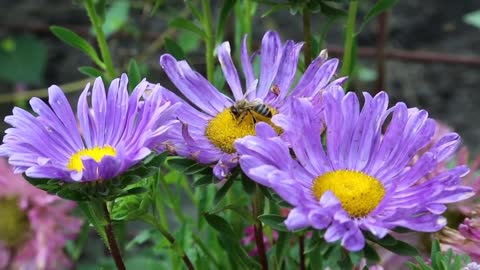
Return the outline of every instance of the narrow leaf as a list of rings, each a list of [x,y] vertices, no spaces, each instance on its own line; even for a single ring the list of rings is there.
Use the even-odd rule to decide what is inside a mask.
[[[104,74],[103,73],[102,71],[97,69],[93,67],[87,66],[83,66],[78,68],[79,72],[81,72],[81,73],[94,78],[99,77],[100,77]]]
[[[207,37],[206,33],[199,27],[191,21],[184,18],[174,18],[169,24],[170,26],[184,29],[192,32],[198,35],[204,39],[208,38]]]
[[[58,38],[67,44],[75,48],[80,50],[87,55],[99,66],[104,69],[105,67],[104,63],[100,59],[94,48],[84,39],[78,35],[74,32],[66,28],[58,26],[51,26],[50,31]]]
[[[171,54],[177,59],[185,59],[185,54],[182,48],[173,40],[169,38],[165,38],[165,45],[167,52]]]
[[[218,19],[216,33],[217,43],[220,43],[223,39],[224,27],[225,29],[226,21],[227,19],[233,9],[234,5],[235,7],[236,0],[225,0],[223,5]]]
[[[135,86],[139,84],[142,78],[139,68],[135,60],[135,59],[132,58],[129,63],[128,69],[129,87],[129,91],[132,91]]]
[[[279,215],[270,214],[266,214],[258,217],[263,223],[275,230],[285,232],[290,232],[284,224],[285,218]]]
[[[357,34],[361,32],[363,29],[373,18],[377,16],[381,13],[390,9],[399,1],[397,0],[380,0],[376,2],[376,4],[369,11],[363,20],[363,21],[357,33]]]

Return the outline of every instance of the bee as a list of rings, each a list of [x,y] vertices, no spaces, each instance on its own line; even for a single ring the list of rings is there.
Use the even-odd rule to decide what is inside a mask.
[[[252,117],[254,124],[260,121],[268,119],[272,117],[273,115],[272,109],[271,109],[265,104],[259,101],[249,101],[242,99],[230,107],[230,111],[231,111],[236,119],[239,125],[249,113]],[[264,118],[266,119],[259,119]]]

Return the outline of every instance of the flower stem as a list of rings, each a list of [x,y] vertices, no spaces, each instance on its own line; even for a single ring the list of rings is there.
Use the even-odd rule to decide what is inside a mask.
[[[145,222],[150,224],[154,226],[174,247],[174,251],[175,249],[180,254],[185,265],[189,270],[193,270],[195,269],[191,261],[186,253],[178,246],[174,237],[169,233],[167,229],[164,228],[162,224],[157,221],[156,220],[153,216],[152,216],[147,215],[142,218]]]
[[[300,270],[304,270],[306,269],[305,262],[304,245],[304,243],[305,237],[302,235],[298,237],[299,247],[299,252],[300,264],[299,268]]]
[[[345,43],[343,59],[343,64],[341,72],[343,76],[350,76],[352,69],[354,43],[355,31],[355,27],[357,8],[358,4],[357,0],[351,0],[350,3],[348,13],[347,25],[345,37]]]
[[[105,217],[107,222],[107,225],[105,225],[105,230],[107,238],[110,251],[113,259],[115,263],[118,270],[126,270],[126,268],[121,255],[120,250],[116,241],[112,224],[109,211],[108,210],[106,203],[103,203]]]
[[[104,62],[108,79],[111,80],[116,77],[116,72],[112,60],[107,42],[103,31],[102,26],[100,19],[97,14],[92,0],[85,0],[84,3],[89,17],[95,32],[97,40],[100,50],[102,57],[103,62]]]
[[[257,217],[262,214],[263,210],[262,203],[263,198],[260,190],[258,186],[256,186],[255,193],[252,203],[252,214],[255,221],[254,228],[255,240],[258,251],[259,257],[260,262],[263,270],[268,270],[268,262],[264,242],[263,229],[261,221]]]
[[[311,43],[312,45],[311,26],[311,15],[310,11],[306,6],[303,10],[303,32],[305,45],[304,48],[304,57],[305,69],[308,67],[311,62],[312,56],[312,48]]]
[[[206,50],[205,55],[206,55],[206,59],[207,79],[211,82],[213,82],[214,76],[214,49],[215,37],[213,31],[212,20],[212,16],[210,4],[210,0],[202,0],[203,20],[203,24],[206,36],[205,41]]]

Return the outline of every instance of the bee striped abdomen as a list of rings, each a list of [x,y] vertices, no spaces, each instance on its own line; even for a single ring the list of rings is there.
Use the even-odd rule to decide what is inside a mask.
[[[263,116],[270,118],[272,117],[272,113],[270,109],[267,105],[263,104],[258,104],[254,106],[254,111],[262,115]]]

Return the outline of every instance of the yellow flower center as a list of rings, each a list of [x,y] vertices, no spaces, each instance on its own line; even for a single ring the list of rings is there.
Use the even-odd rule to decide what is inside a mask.
[[[26,237],[30,227],[28,217],[25,212],[20,209],[18,205],[18,200],[15,196],[10,198],[0,198],[0,242],[4,243],[8,246],[17,246],[20,244],[22,244]]]
[[[229,107],[223,111],[217,114],[208,124],[205,131],[206,136],[216,147],[220,148],[223,152],[230,153],[236,152],[234,145],[235,140],[250,135],[255,135],[255,124],[258,122],[264,122],[270,124],[278,133],[282,132],[280,128],[276,126],[271,122],[271,118],[264,116],[251,110],[247,110],[243,115],[236,116]],[[269,107],[273,117],[278,112],[273,108]]]
[[[315,197],[318,199],[329,189],[341,203],[342,207],[351,217],[358,218],[366,216],[376,208],[383,198],[385,194],[385,190],[381,182],[377,179],[360,171],[344,170],[339,170],[326,173],[314,179],[312,189]]]
[[[93,159],[97,162],[100,162],[104,156],[111,156],[115,157],[116,156],[116,152],[114,148],[108,145],[101,147],[96,146],[92,148],[88,149],[84,149],[80,150],[72,155],[68,164],[67,167],[70,170],[77,170],[75,171],[80,172],[83,170],[84,166],[82,161],[82,157],[89,157]]]

